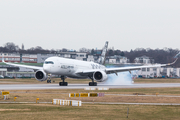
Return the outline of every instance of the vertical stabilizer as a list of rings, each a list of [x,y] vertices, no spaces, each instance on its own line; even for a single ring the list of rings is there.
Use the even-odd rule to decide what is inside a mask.
[[[105,64],[106,56],[108,45],[108,41],[106,41],[105,46],[103,48],[102,53],[99,59],[98,58],[98,63],[104,65]]]

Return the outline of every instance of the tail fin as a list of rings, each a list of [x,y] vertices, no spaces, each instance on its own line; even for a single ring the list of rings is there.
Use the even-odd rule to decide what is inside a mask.
[[[105,64],[106,56],[108,45],[108,41],[106,41],[105,45],[102,51],[101,57],[98,59],[98,63],[104,65]]]

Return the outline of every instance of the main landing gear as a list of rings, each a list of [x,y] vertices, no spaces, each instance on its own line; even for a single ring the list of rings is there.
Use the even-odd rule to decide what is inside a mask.
[[[89,77],[92,81],[93,82],[89,82],[89,86],[97,86],[97,82],[94,82],[94,80],[92,76],[89,76]]]
[[[51,83],[51,74],[48,74],[48,78],[47,83]]]
[[[65,76],[61,76],[61,79],[63,82],[60,82],[59,81],[59,86],[68,86],[68,82],[65,82],[64,83],[65,79]]]

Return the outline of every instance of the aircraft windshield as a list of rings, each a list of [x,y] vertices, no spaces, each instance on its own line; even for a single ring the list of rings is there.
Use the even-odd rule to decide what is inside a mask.
[[[54,64],[54,62],[50,61],[45,61],[45,64]]]

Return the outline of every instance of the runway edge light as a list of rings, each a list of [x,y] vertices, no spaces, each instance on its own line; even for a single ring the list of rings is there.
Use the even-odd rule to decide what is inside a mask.
[[[38,103],[39,98],[36,98],[36,103]]]
[[[18,97],[14,97],[14,102],[17,98]]]

